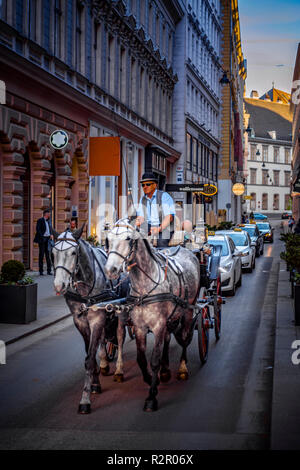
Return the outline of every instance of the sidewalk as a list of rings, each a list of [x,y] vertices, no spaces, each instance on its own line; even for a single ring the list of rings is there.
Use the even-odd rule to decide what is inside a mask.
[[[24,337],[32,334],[50,326],[63,319],[71,315],[65,301],[63,296],[56,296],[53,285],[54,275],[48,275],[40,276],[38,272],[29,272],[26,273],[38,282],[37,318],[37,320],[33,322],[24,325],[0,323],[0,339],[8,345]]]
[[[292,355],[296,350],[292,348],[292,343],[296,340],[300,340],[300,330],[300,326],[295,327],[293,307],[293,300],[291,297],[291,289],[289,279],[289,272],[286,271],[286,264],[281,260],[280,265],[277,299],[275,348],[274,361],[273,388],[272,409],[271,438],[271,450],[300,450],[300,364],[296,365],[292,363]],[[299,342],[297,358],[300,359],[300,341]]]

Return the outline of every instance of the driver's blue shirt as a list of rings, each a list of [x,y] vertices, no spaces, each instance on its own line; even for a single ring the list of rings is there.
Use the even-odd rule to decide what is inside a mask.
[[[147,209],[147,222],[152,226],[160,226],[159,215],[157,200],[157,189],[154,193],[151,199],[146,195]],[[163,218],[169,215],[173,215],[175,218],[175,205],[173,200],[171,196],[167,192],[163,192],[161,202],[162,208]],[[144,217],[144,212],[143,207],[142,200],[144,196],[142,196],[139,202],[139,206],[137,210],[137,215],[143,217]]]

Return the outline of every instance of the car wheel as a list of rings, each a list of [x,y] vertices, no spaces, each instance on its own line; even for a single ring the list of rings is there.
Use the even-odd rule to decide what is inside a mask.
[[[235,280],[234,278],[233,285],[233,286],[231,290],[229,292],[228,290],[228,295],[233,296],[235,296],[236,291],[236,287]]]

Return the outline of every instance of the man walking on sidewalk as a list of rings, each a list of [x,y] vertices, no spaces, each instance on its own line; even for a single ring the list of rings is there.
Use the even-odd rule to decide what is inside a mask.
[[[50,220],[50,211],[47,209],[43,211],[43,217],[37,220],[36,228],[36,232],[34,240],[35,243],[38,243],[39,247],[39,269],[40,275],[43,275],[43,264],[44,256],[46,257],[47,269],[47,273],[51,276],[51,265],[49,249],[49,243],[50,239],[53,240],[52,228]]]

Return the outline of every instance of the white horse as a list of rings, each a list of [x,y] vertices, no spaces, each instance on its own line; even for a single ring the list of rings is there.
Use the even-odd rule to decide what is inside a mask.
[[[184,380],[188,378],[186,350],[191,341],[194,327],[193,306],[197,299],[200,286],[200,269],[198,259],[191,251],[181,247],[176,247],[174,256],[164,257],[154,250],[140,232],[131,225],[127,219],[121,219],[115,226],[108,235],[109,247],[108,259],[104,269],[109,279],[117,279],[124,266],[129,272],[131,291],[128,299],[133,305],[131,316],[135,333],[137,349],[137,360],[142,372],[144,381],[150,385],[149,395],[145,402],[144,411],[153,411],[157,410],[157,398],[159,379],[158,375],[160,370],[160,380],[165,381],[170,380],[169,359],[169,352],[170,333],[173,332],[182,349],[178,378]],[[151,358],[152,377],[148,371],[146,355],[146,335],[149,330],[154,334],[155,342]]]
[[[125,323],[123,318],[119,316],[119,321],[113,317],[113,325],[108,325],[107,313],[104,308],[89,306],[93,302],[99,302],[109,299],[113,299],[123,295],[119,288],[116,292],[112,283],[107,278],[104,272],[104,265],[107,259],[107,255],[102,249],[92,246],[80,238],[84,227],[73,232],[67,231],[56,235],[57,240],[53,248],[54,270],[54,285],[57,295],[63,295],[73,316],[74,323],[84,340],[86,352],[85,364],[86,374],[84,387],[78,410],[81,414],[90,413],[91,409],[90,393],[101,393],[99,374],[107,375],[109,371],[109,366],[105,349],[106,329],[117,328],[118,353],[114,381],[123,382],[123,361],[122,354],[125,335]],[[100,343],[100,372],[97,364],[96,355]]]

